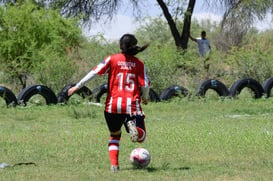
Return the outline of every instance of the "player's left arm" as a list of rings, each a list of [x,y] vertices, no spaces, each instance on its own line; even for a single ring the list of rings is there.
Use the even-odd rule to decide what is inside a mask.
[[[147,75],[146,69],[144,65],[143,66],[143,71],[140,76],[140,84],[142,92],[142,102],[145,104],[149,103],[148,102],[149,91],[150,85],[150,81]]]

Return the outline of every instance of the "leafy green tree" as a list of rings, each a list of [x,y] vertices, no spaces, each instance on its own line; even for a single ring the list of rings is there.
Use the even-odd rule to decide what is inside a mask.
[[[263,20],[267,14],[273,11],[273,0],[261,0],[257,1],[251,0],[234,0],[232,1],[228,0],[222,1],[218,0],[217,2],[221,5],[224,10],[223,18],[221,24],[221,38],[218,40],[222,42],[218,46],[218,48],[225,51],[230,50],[234,46],[240,47],[244,44],[246,36],[247,33],[253,30],[254,23],[260,20]],[[212,4],[208,0],[208,3]]]
[[[7,75],[14,80],[19,79],[22,87],[26,87],[26,77],[29,75],[39,74],[40,76],[37,81],[47,84],[45,76],[53,78],[59,73],[65,75],[61,68],[66,65],[72,67],[73,63],[69,55],[72,50],[76,50],[79,45],[81,31],[78,27],[77,19],[65,19],[60,16],[58,11],[52,10],[47,10],[30,2],[28,3],[8,5],[0,7],[0,56],[1,70]],[[71,76],[71,72],[66,72],[67,76]],[[48,66],[41,67],[46,64],[51,66],[45,69]],[[52,69],[56,69],[56,71],[52,73]],[[71,69],[71,70],[73,74],[73,69]]]
[[[223,36],[232,31],[235,35],[232,39],[235,45],[241,43],[243,36],[256,19],[263,19],[266,13],[272,11],[273,5],[273,0],[217,0],[211,1],[207,0],[202,3],[206,3],[212,7],[218,8],[222,8],[224,13],[222,24]],[[82,0],[40,0],[35,2],[41,6],[48,6],[55,9],[60,9],[61,14],[67,17],[73,17],[80,16],[84,22],[88,22],[97,21],[103,17],[107,17],[111,20],[114,15],[116,14],[118,9],[122,7],[124,1],[120,0],[88,0],[90,1]],[[168,23],[169,28],[176,46],[177,48],[187,49],[193,11],[197,0],[156,0],[156,2],[161,9],[164,16]],[[133,12],[137,11],[136,15],[141,15],[141,6],[148,1],[134,0],[128,0]],[[12,3],[17,2],[17,0],[0,0],[3,3]],[[184,25],[181,28],[177,23],[182,20]]]
[[[254,78],[262,83],[265,79],[272,77],[273,73],[273,56],[271,52],[273,51],[272,43],[273,39],[273,30],[269,30],[261,33],[252,35],[247,44],[239,48],[237,47],[230,50],[225,59],[225,60],[232,68],[231,73],[233,77],[233,81],[234,80],[244,77],[243,78],[251,77]]]

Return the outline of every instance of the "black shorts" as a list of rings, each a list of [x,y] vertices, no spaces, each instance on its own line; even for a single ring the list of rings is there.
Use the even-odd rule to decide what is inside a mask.
[[[104,112],[105,120],[106,120],[108,128],[110,132],[115,132],[121,130],[122,125],[124,124],[126,131],[129,133],[126,123],[126,121],[136,119],[136,126],[142,129],[146,132],[144,120],[145,116],[138,116],[140,115],[133,116],[125,114],[117,114],[109,113],[105,111]]]

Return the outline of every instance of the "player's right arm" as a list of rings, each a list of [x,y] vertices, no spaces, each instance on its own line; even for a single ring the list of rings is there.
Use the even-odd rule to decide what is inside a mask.
[[[88,74],[83,77],[75,86],[71,87],[68,91],[68,96],[70,96],[83,86],[83,85],[92,79],[97,75],[97,72],[93,70],[91,70]]]
[[[109,56],[105,59],[95,67],[86,75],[74,86],[72,87],[68,90],[68,96],[70,96],[79,89],[96,76],[97,74],[102,75],[108,72],[108,64],[110,61],[111,57]]]

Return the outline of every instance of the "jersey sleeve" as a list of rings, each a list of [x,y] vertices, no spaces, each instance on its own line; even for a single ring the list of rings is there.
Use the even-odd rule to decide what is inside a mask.
[[[103,61],[101,61],[95,68],[94,66],[93,71],[95,71],[97,74],[102,75],[106,74],[109,70],[110,64],[111,56],[106,57]]]
[[[108,69],[111,57],[109,56],[102,61],[96,66],[87,74],[76,84],[77,89],[78,88],[80,88],[85,84],[95,77],[97,74],[102,75],[103,75],[108,72],[109,68]]]

